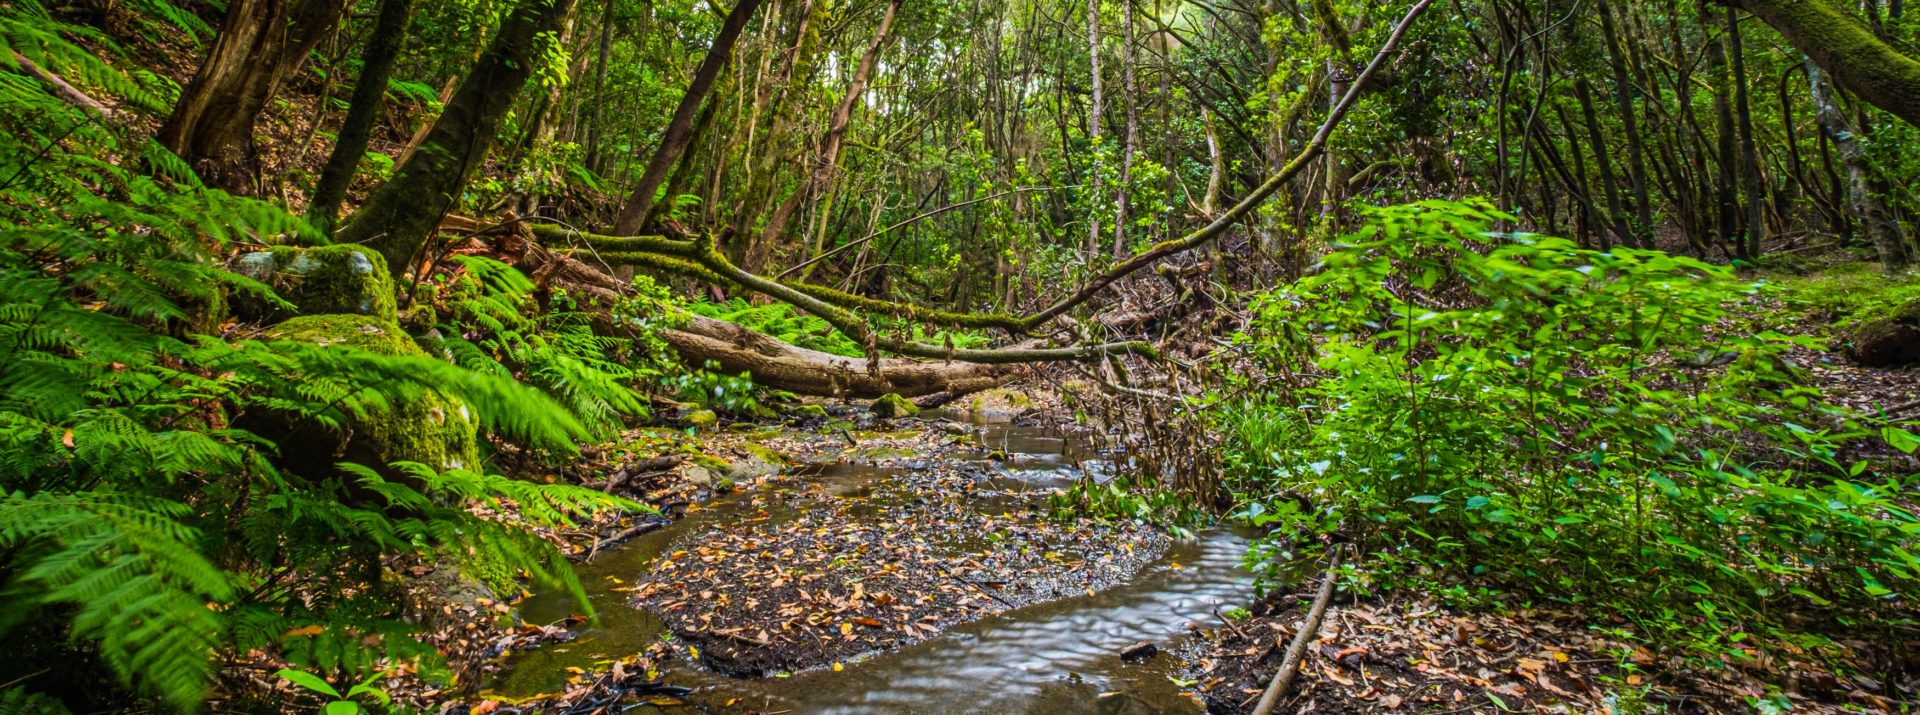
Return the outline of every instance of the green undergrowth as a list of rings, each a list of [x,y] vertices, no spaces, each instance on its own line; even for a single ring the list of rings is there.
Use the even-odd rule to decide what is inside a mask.
[[[424,352],[386,316],[304,316],[283,327],[237,324],[230,308],[236,295],[284,316],[298,310],[264,283],[225,269],[233,254],[314,236],[312,226],[271,204],[201,188],[181,162],[141,136],[98,121],[22,75],[0,72],[0,496],[0,672],[26,676],[0,683],[0,708],[113,712],[199,709],[227,665],[274,659],[345,684],[403,665],[443,680],[442,657],[406,619],[396,568],[424,560],[571,590],[584,610],[585,598],[562,554],[535,532],[600,512],[642,508],[594,489],[526,482],[488,473],[473,439],[551,461],[566,460],[614,414],[640,414],[634,393],[596,382],[609,373],[630,377],[648,363],[605,357],[618,346],[584,342],[568,310],[530,325],[475,304],[524,300],[528,294],[508,276],[468,272],[498,285],[474,287],[441,328],[448,338],[441,353]],[[116,73],[113,47],[79,48],[66,37],[102,38],[84,28],[66,28],[21,6],[0,13],[1,58],[15,52],[134,108],[150,105],[146,80]],[[410,449],[460,461],[340,461],[393,427],[399,413],[434,421],[464,440],[450,447]],[[444,355],[462,344],[486,357],[455,364]],[[479,516],[508,510],[519,517],[511,523]]]
[[[1912,272],[1896,276],[1888,276],[1876,262],[1849,262],[1825,267],[1805,274],[1772,276],[1768,279],[1780,285],[1782,302],[1803,317],[1810,327],[1828,327],[1837,334],[1865,322],[1891,315],[1902,307],[1920,302],[1920,273]]]
[[[1744,653],[1757,636],[1787,636],[1799,623],[1820,622],[1826,632],[1877,632],[1910,626],[1913,599],[1920,596],[1920,526],[1909,494],[1917,478],[1896,465],[1837,458],[1847,442],[1883,441],[1910,455],[1918,442],[1906,426],[1873,422],[1828,406],[1786,354],[1818,343],[1750,322],[1741,307],[1774,289],[1696,260],[1643,250],[1589,251],[1563,239],[1493,231],[1501,216],[1483,203],[1425,202],[1370,211],[1368,227],[1334,245],[1317,274],[1259,297],[1250,326],[1234,340],[1258,365],[1224,389],[1213,417],[1227,438],[1227,476],[1242,521],[1271,530],[1250,556],[1258,573],[1275,579],[1300,558],[1316,557],[1321,533],[1344,532],[1361,552],[1349,577],[1355,589],[1423,591],[1462,603],[1553,601],[1624,617],[1648,641],[1711,655]]]

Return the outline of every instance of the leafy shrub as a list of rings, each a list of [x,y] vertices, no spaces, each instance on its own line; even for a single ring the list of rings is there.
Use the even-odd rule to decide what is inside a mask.
[[[1650,626],[1679,628],[1683,620],[1708,624],[1696,637],[1701,647],[1783,607],[1833,610],[1840,619],[1866,619],[1889,600],[1920,596],[1914,540],[1920,526],[1904,496],[1913,478],[1884,472],[1867,463],[1840,464],[1834,456],[1842,441],[1872,436],[1874,430],[1824,406],[1786,354],[1810,341],[1743,325],[1737,307],[1765,286],[1738,281],[1727,269],[1650,250],[1588,251],[1560,238],[1492,232],[1501,216],[1483,203],[1425,202],[1371,211],[1369,226],[1335,246],[1319,273],[1261,298],[1252,324],[1235,339],[1264,368],[1232,390],[1216,414],[1232,440],[1229,461],[1243,519],[1279,528],[1278,536],[1346,528],[1365,541],[1375,578],[1447,589],[1468,574],[1521,593],[1600,603]],[[1255,551],[1271,570],[1287,555],[1285,539],[1273,539]],[[1878,433],[1908,453],[1916,446],[1909,432],[1886,425]]]

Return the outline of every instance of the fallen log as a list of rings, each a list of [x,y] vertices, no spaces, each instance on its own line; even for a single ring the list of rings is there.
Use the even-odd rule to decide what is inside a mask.
[[[681,329],[661,331],[661,338],[676,350],[688,365],[700,365],[712,360],[727,374],[750,372],[755,383],[800,394],[854,398],[876,398],[892,392],[909,397],[942,393],[961,395],[994,387],[1014,375],[1014,365],[890,358],[879,360],[878,371],[868,371],[867,360],[798,347],[730,322],[690,315]]]
[[[661,330],[658,335],[690,366],[702,366],[712,361],[728,374],[750,373],[757,385],[804,395],[867,399],[894,393],[911,398],[944,392],[956,396],[991,388],[1017,375],[1014,361],[992,364],[956,360],[878,359],[870,370],[867,358],[853,358],[800,347],[730,322],[689,314],[674,328]],[[625,292],[625,285],[609,273],[573,257],[551,251],[517,230],[501,235],[494,245],[496,255],[544,285],[561,287],[609,306]],[[1012,348],[999,355],[1048,354],[1047,348]],[[596,327],[610,333],[623,328],[610,320]]]

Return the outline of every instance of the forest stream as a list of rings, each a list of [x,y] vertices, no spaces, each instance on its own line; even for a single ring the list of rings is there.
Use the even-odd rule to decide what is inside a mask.
[[[1070,713],[1199,712],[1178,680],[1182,662],[1166,650],[1181,643],[1191,626],[1217,625],[1217,614],[1251,599],[1251,578],[1239,565],[1248,543],[1241,535],[1217,529],[1169,546],[1127,579],[1086,593],[1032,603],[957,625],[921,642],[857,658],[837,667],[820,667],[762,678],[733,678],[677,657],[660,665],[662,684],[694,689],[682,698],[654,698],[662,709],[828,713],[999,712]],[[973,420],[978,449],[890,466],[858,461],[820,462],[793,468],[799,479],[720,496],[665,527],[606,551],[579,571],[600,619],[573,639],[512,656],[492,688],[505,696],[524,696],[564,689],[570,675],[645,649],[671,633],[660,614],[635,606],[626,585],[654,569],[661,555],[697,539],[706,528],[748,522],[765,509],[770,520],[796,519],[797,509],[774,507],[806,493],[882,503],[900,496],[893,488],[916,473],[954,467],[983,472],[983,488],[963,492],[971,507],[989,513],[1044,503],[1044,496],[1081,478],[1101,478],[1103,462],[1082,460],[1078,443],[1046,428]],[[533,623],[561,621],[575,608],[564,593],[542,593],[522,604],[522,617]],[[1157,654],[1123,660],[1119,652],[1144,641],[1157,644]],[[887,510],[878,506],[848,510],[857,519],[887,519]]]

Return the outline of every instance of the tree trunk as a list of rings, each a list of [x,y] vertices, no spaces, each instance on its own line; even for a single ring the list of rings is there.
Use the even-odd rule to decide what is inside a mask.
[[[234,0],[228,7],[223,26],[208,55],[182,93],[173,113],[156,134],[156,141],[188,163],[208,185],[238,193],[252,193],[260,169],[253,141],[253,127],[280,87],[339,20],[348,4],[343,0]]]
[[[1098,203],[1104,199],[1101,171],[1101,127],[1104,112],[1102,84],[1099,57],[1100,42],[1099,27],[1099,7],[1102,0],[1088,0],[1088,39],[1091,87],[1091,103],[1088,134],[1094,157],[1090,164],[1093,203],[1089,208],[1089,232],[1085,253],[1089,262],[1097,255],[1101,234]]]
[[[761,0],[737,0],[681,99],[657,149],[644,170],[640,180],[614,223],[613,235],[632,235],[639,232],[661,185],[693,138],[696,114],[709,93],[720,72],[731,58],[733,47]]]
[[[1762,166],[1757,151],[1749,99],[1749,85],[1746,72],[1741,34],[1736,9],[1729,7],[1724,10],[1734,89],[1734,109],[1737,120],[1742,159],[1740,169],[1743,175],[1746,202],[1745,237],[1743,252],[1748,258],[1760,258],[1765,227],[1762,212],[1765,199],[1763,188]]]
[[[382,253],[395,276],[403,276],[419,255],[442,217],[456,207],[466,183],[492,146],[500,122],[532,74],[536,47],[540,37],[558,38],[575,0],[523,0],[512,12],[449,101],[416,152],[395,173],[393,178],[373,193],[336,237],[340,242],[369,244]]]
[[[403,46],[410,25],[413,0],[380,0],[378,15],[364,51],[361,71],[356,81],[349,108],[333,149],[320,175],[307,213],[308,219],[324,232],[330,232],[348,187],[368,146],[373,129],[381,114],[390,76]]]
[[[1884,270],[1889,273],[1896,273],[1905,269],[1912,261],[1897,223],[1891,220],[1884,204],[1872,190],[1868,165],[1863,155],[1864,151],[1846,116],[1837,105],[1822,71],[1816,63],[1808,62],[1806,66],[1811,95],[1822,130],[1833,140],[1847,173],[1847,200],[1861,227],[1878,251]]]
[[[1607,203],[1609,223],[1614,234],[1627,246],[1635,246],[1635,238],[1626,224],[1620,202],[1617,183],[1600,124],[1591,99],[1590,85],[1583,79],[1575,83],[1576,97],[1579,101],[1589,136],[1589,144],[1593,151]],[[1611,242],[1603,233],[1601,241],[1602,250],[1610,250]]]
[[[857,67],[845,94],[829,115],[829,123],[819,154],[795,191],[776,209],[748,254],[745,269],[756,272],[765,262],[775,242],[783,235],[803,200],[831,181],[837,169],[845,136],[853,111],[866,88],[878,56],[890,37],[891,27],[904,0],[890,0],[870,42]]]
[[[1840,87],[1916,126],[1920,126],[1920,62],[1903,54],[1877,37],[1866,27],[1826,0],[1730,0],[1731,4],[1755,15],[1779,32],[1791,43],[1805,54]]]
[[[1135,73],[1136,56],[1133,13],[1130,0],[1122,0],[1123,22],[1123,73],[1124,91],[1127,96],[1126,131],[1122,150],[1120,184],[1116,199],[1116,214],[1112,252],[1115,261],[1124,258],[1127,252],[1126,239],[1132,166],[1136,149],[1137,138],[1139,93]]]
[[[587,133],[585,156],[588,169],[595,174],[605,174],[606,166],[601,148],[603,132],[605,107],[608,102],[606,91],[606,81],[611,59],[615,0],[606,0],[603,7],[596,66],[591,94],[592,101],[591,118]]]
[[[1616,32],[1611,8],[1605,0],[1601,0],[1598,5],[1614,86],[1613,94],[1627,140],[1629,181],[1635,200],[1633,235],[1627,242],[1633,246],[1650,246],[1651,221],[1648,189],[1643,147],[1633,102],[1635,87],[1629,79],[1621,44],[1624,40]]]

